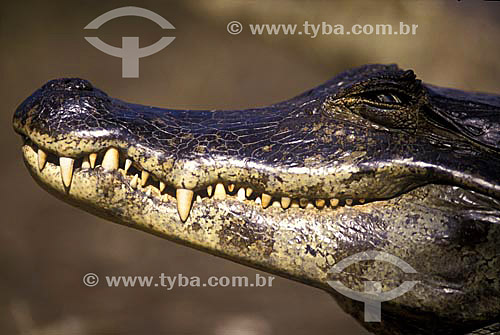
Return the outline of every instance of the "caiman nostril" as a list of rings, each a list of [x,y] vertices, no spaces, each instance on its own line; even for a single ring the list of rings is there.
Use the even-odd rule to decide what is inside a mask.
[[[55,79],[48,82],[41,88],[44,91],[62,91],[60,90],[69,91],[92,91],[94,88],[92,84],[88,81],[83,79],[77,78],[64,78],[60,79]]]

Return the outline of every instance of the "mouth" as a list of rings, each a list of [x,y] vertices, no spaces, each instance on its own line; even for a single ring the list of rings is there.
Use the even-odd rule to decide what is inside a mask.
[[[25,162],[32,173],[39,178],[43,176],[51,180],[50,187],[59,184],[58,190],[69,194],[75,187],[73,181],[89,172],[99,176],[109,175],[117,177],[121,188],[126,188],[144,198],[149,198],[155,201],[176,206],[179,219],[184,223],[188,218],[192,207],[208,201],[236,201],[259,210],[279,209],[284,211],[296,209],[303,211],[303,215],[312,214],[322,214],[326,215],[333,210],[343,207],[361,207],[373,201],[362,198],[343,197],[321,198],[299,197],[277,195],[245,182],[240,184],[222,180],[193,190],[177,188],[166,180],[148,171],[131,157],[121,154],[117,148],[111,147],[101,151],[74,158],[59,156],[39,147],[28,138],[23,136],[24,142],[22,149]],[[44,187],[49,186],[45,183]]]
[[[24,141],[23,149],[24,159],[35,179],[51,179],[49,188],[46,180],[42,186],[49,189],[56,185],[62,194],[70,195],[72,191],[79,192],[73,183],[74,177],[91,172],[97,176],[114,176],[119,182],[118,188],[133,191],[141,199],[151,199],[156,202],[176,207],[179,219],[184,223],[188,218],[192,208],[200,205],[211,206],[215,201],[237,202],[260,213],[268,212],[274,209],[284,211],[298,211],[299,215],[305,218],[311,215],[327,216],[341,208],[350,208],[362,212],[371,209],[373,205],[384,205],[390,200],[396,200],[406,193],[426,185],[438,185],[430,179],[426,184],[409,174],[406,167],[402,168],[403,174],[392,182],[380,182],[386,177],[369,177],[358,184],[349,173],[350,182],[343,185],[349,192],[336,192],[331,196],[325,196],[324,190],[316,197],[301,175],[296,175],[298,188],[283,193],[283,188],[275,185],[269,189],[263,188],[262,178],[253,178],[259,182],[252,184],[252,172],[247,172],[239,182],[234,178],[228,179],[222,178],[232,172],[214,173],[220,177],[208,183],[197,183],[195,187],[189,188],[178,187],[184,182],[178,182],[173,174],[166,179],[164,169],[151,166],[151,161],[137,161],[124,150],[111,146],[89,154],[86,153],[70,157],[56,154],[39,146],[26,135],[21,134]],[[379,193],[369,192],[370,196],[352,196],[366,192],[362,185],[369,185],[378,183],[388,185],[383,189],[377,188]],[[388,172],[398,172],[397,168],[389,167]],[[101,189],[100,192],[109,193],[114,191]],[[450,186],[462,188],[459,184],[450,184]],[[185,179],[186,173],[182,171],[181,177]]]

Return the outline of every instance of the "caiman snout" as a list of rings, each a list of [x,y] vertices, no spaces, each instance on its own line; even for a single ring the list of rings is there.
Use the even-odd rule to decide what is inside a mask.
[[[103,144],[119,131],[114,123],[114,120],[103,116],[111,110],[112,100],[102,91],[93,87],[91,83],[83,79],[71,78],[50,80],[23,102],[16,110],[13,121],[14,129],[23,136],[30,139],[33,143],[51,153],[75,158],[90,149],[95,150],[99,147],[103,148]]]

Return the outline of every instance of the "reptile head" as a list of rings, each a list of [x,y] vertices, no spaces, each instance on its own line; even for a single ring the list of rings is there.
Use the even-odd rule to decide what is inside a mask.
[[[335,276],[328,270],[344,258],[366,250],[384,251],[403,259],[417,271],[418,284],[408,293],[382,304],[382,323],[364,325],[377,332],[427,332],[438,329],[444,333],[479,327],[500,316],[500,121],[500,96],[466,93],[422,84],[411,71],[403,71],[393,65],[369,65],[343,73],[324,84],[290,100],[263,108],[234,111],[191,111],[162,109],[131,104],[111,98],[82,79],[51,80],[20,105],[14,116],[14,128],[24,139],[23,151],[25,163],[35,180],[44,188],[61,199],[100,216],[252,266],[321,288],[333,294],[345,309],[359,319],[363,319],[363,305],[341,296],[327,282]],[[353,290],[363,291],[364,279],[384,281],[384,288],[397,287],[408,275],[387,263],[367,262],[349,266],[340,278]]]

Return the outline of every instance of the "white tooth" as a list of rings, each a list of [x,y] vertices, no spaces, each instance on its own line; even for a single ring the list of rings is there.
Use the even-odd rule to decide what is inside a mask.
[[[159,188],[160,192],[164,192],[162,191],[165,189],[166,185],[164,182],[160,181],[159,184]]]
[[[309,202],[308,203],[306,207],[308,209],[314,209],[315,208],[313,204]]]
[[[213,186],[211,185],[210,184],[207,188],[207,193],[209,197],[211,197],[213,193]]]
[[[257,205],[261,205],[262,202],[260,197],[256,197],[255,202]]]
[[[149,186],[146,191],[146,195],[149,196],[151,195],[151,189]]]
[[[331,198],[333,199],[330,199],[330,205],[333,207],[337,207],[339,203],[339,199],[335,198]]]
[[[125,164],[124,169],[126,173],[131,166],[132,165],[132,161],[131,160],[127,158],[125,161]]]
[[[178,213],[182,221],[185,222],[190,212],[191,204],[194,193],[192,190],[184,189],[177,189],[176,191],[177,205]]]
[[[233,184],[229,184],[228,187],[228,192],[233,192],[235,188],[235,185]]]
[[[141,186],[144,186],[146,184],[149,177],[149,172],[145,171],[147,170],[142,170],[141,175]]]
[[[42,171],[46,163],[47,159],[47,155],[42,149],[38,149],[38,163],[39,171]]]
[[[300,207],[305,208],[308,204],[309,203],[308,199],[304,198],[301,198],[299,201]]]
[[[262,193],[262,206],[263,208],[267,208],[269,205],[272,198],[271,196],[265,193]]]
[[[351,206],[353,203],[353,199],[346,199],[346,204],[347,206]]]
[[[84,159],[83,157],[81,168],[84,169],[90,169],[91,166],[90,163],[88,156],[84,156]]]
[[[93,153],[89,154],[89,159],[91,168],[95,168],[95,166],[97,158],[97,153]]]
[[[118,169],[119,165],[119,153],[117,149],[112,147],[106,151],[102,163],[102,167],[105,169],[110,170],[114,170]]]
[[[281,205],[279,201],[273,201],[272,206],[272,207],[281,208]]]
[[[130,183],[131,187],[135,189],[137,186],[139,178],[137,174],[135,174]]]
[[[73,172],[74,159],[67,157],[60,157],[59,160],[60,164],[60,168],[63,184],[68,188],[71,184]]]
[[[237,199],[241,201],[247,200],[246,199],[245,194],[245,190],[244,188],[240,188],[237,193]]]
[[[202,199],[200,195],[197,195],[196,200],[199,204],[200,203],[202,202]]]
[[[249,188],[247,188],[246,191],[246,197],[250,197],[252,195],[253,191],[253,189]]]
[[[291,199],[288,197],[282,197],[281,202],[281,203],[283,209],[287,209],[290,205],[291,203]]]
[[[225,199],[226,197],[226,192],[223,184],[222,183],[218,183],[215,188],[214,195],[214,199],[221,200]]]
[[[322,208],[325,206],[325,200],[323,199],[316,199],[315,202],[316,206],[321,209]]]

